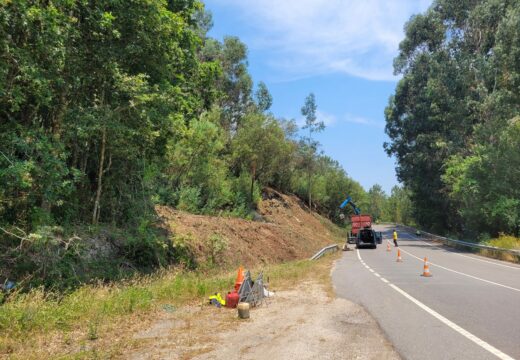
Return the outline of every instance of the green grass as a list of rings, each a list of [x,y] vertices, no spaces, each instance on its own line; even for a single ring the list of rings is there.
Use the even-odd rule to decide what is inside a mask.
[[[85,286],[62,298],[52,293],[47,293],[40,289],[34,290],[26,294],[20,294],[0,307],[0,332],[15,337],[19,337],[35,331],[44,332],[55,330],[70,330],[79,320],[86,320],[90,323],[111,317],[129,314],[137,311],[148,310],[155,304],[163,301],[180,304],[208,295],[214,289],[222,289],[230,287],[233,281],[231,275],[212,276],[208,277],[202,274],[182,273],[171,274],[166,272],[158,276],[152,277],[144,277],[120,284],[108,286]]]
[[[224,293],[232,288],[236,275],[235,271],[215,271],[208,273],[184,272],[171,270],[161,272],[155,275],[136,278],[132,280],[111,285],[84,286],[69,294],[63,296],[40,289],[33,290],[26,294],[16,294],[0,307],[0,358],[7,354],[16,354],[21,351],[36,355],[30,357],[38,358],[38,349],[31,353],[28,348],[37,346],[37,342],[30,340],[33,338],[58,335],[65,339],[70,333],[80,331],[83,341],[92,341],[101,337],[100,330],[103,326],[112,322],[124,322],[125,318],[133,314],[148,313],[166,304],[177,306],[192,303],[200,304],[206,302],[207,296],[217,291]],[[328,275],[328,271],[318,272],[316,268],[328,265],[330,260],[311,261],[303,260],[274,265],[264,266],[265,282],[269,276],[270,285],[275,288],[289,285],[306,276]],[[261,269],[254,269],[253,276]]]

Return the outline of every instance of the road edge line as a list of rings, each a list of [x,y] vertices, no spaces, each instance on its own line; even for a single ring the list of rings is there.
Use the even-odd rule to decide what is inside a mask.
[[[389,285],[393,289],[422,309],[461,335],[502,360],[514,360],[514,359],[471,333],[445,317],[418,300],[397,286],[393,284],[384,278],[380,277],[381,280]],[[360,261],[364,262],[361,257],[359,250],[357,248],[357,254]],[[364,265],[367,269],[371,270],[370,266]],[[374,272],[372,273],[376,274],[378,273]]]
[[[455,248],[450,248],[449,253],[455,255],[471,259],[475,261],[478,261],[491,264],[498,266],[512,269],[516,270],[520,270],[520,267],[503,264],[498,261],[504,262],[503,260],[495,259],[495,261],[485,259],[481,259],[475,256],[484,257],[481,255],[469,256],[455,251]],[[413,234],[405,232],[406,235],[413,236],[412,240],[417,240],[429,246],[444,250],[443,247],[444,245],[431,244],[417,236]]]

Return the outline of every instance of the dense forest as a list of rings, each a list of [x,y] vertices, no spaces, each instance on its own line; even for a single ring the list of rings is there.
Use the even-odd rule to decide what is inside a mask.
[[[225,37],[222,42],[207,36],[213,21],[201,2],[195,0],[73,1],[39,1],[19,0],[3,2],[0,8],[0,278],[29,278],[33,283],[70,285],[118,270],[123,262],[133,269],[156,267],[177,261],[183,252],[157,231],[154,205],[162,204],[193,213],[252,218],[263,187],[268,186],[300,196],[312,209],[339,221],[338,206],[348,193],[367,210],[370,196],[337,162],[323,154],[314,136],[325,127],[316,116],[317,102],[313,94],[302,100],[301,112],[306,122],[299,130],[294,120],[276,118],[269,110],[273,100],[264,82],[254,83],[248,71],[247,46],[235,37]],[[120,257],[116,259],[90,259],[86,264],[84,239],[95,237],[119,239]],[[404,194],[397,188],[391,198],[401,199]],[[375,196],[381,195],[381,189],[376,187]]]
[[[384,146],[388,153],[396,156],[398,162],[397,175],[410,193],[413,205],[414,216],[418,223],[437,232],[457,233],[471,239],[484,239],[502,233],[518,236],[520,229],[520,2],[516,0],[436,0],[426,13],[412,17],[405,27],[405,39],[401,42],[398,56],[394,62],[395,73],[403,75],[386,110],[386,131],[392,141]]]

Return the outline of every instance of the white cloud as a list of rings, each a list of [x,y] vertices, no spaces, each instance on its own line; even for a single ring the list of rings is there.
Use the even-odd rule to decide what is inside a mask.
[[[316,116],[318,121],[323,121],[327,129],[328,128],[333,127],[339,123],[345,122],[360,125],[374,127],[383,128],[385,127],[385,123],[381,121],[377,121],[361,116],[348,113],[338,119],[335,115],[318,109],[316,112]],[[296,125],[301,129],[305,124],[305,119],[302,115],[296,119]]]
[[[361,116],[357,116],[352,114],[346,114],[344,118],[344,121],[350,123],[368,126],[372,126],[382,128],[384,128],[385,124],[384,122],[371,120]]]
[[[206,2],[230,6],[238,9],[243,22],[251,26],[244,39],[249,46],[262,51],[268,50],[270,55],[269,65],[281,73],[295,77],[339,72],[372,80],[393,80],[392,61],[397,53],[398,45],[403,36],[403,26],[412,14],[424,11],[432,0],[249,0],[208,0]]]
[[[319,110],[318,111],[317,109],[316,114],[318,121],[323,121],[324,125],[327,127],[332,126],[336,123],[337,119],[336,119],[335,115]]]

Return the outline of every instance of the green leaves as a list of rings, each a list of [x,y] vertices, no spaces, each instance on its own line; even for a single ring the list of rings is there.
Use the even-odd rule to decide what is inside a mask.
[[[65,1],[5,1],[0,8],[0,196],[0,227],[17,231],[0,235],[0,262],[18,265],[0,267],[1,274],[23,278],[32,274],[47,285],[67,279],[74,284],[107,271],[103,264],[118,268],[115,259],[104,259],[94,268],[88,269],[81,262],[81,238],[77,248],[58,259],[52,258],[52,252],[69,246],[60,241],[62,236],[91,225],[94,232],[110,224],[112,233],[122,228],[126,231],[117,245],[130,267],[165,266],[170,250],[156,233],[154,205],[167,204],[181,210],[197,213],[220,214],[250,218],[252,210],[261,198],[262,187],[271,186],[305,197],[307,191],[314,194],[316,208],[338,220],[337,207],[346,192],[363,199],[366,195],[361,186],[350,178],[337,162],[317,152],[319,144],[312,136],[325,128],[317,115],[314,95],[309,95],[302,110],[309,136],[295,141],[298,129],[294,121],[279,120],[268,112],[273,100],[265,84],[260,82],[253,97],[253,81],[248,71],[247,46],[236,37],[227,37],[221,42],[207,36],[212,21],[201,2],[195,0]],[[17,251],[18,242],[28,234],[36,234],[31,239],[34,252],[27,256]],[[37,250],[46,252],[43,266],[26,258],[38,256]],[[63,233],[55,233],[56,225],[63,226]]]
[[[518,225],[502,219],[511,218],[508,212],[515,210],[514,202],[520,195],[510,189],[517,188],[517,176],[510,171],[518,153],[509,143],[517,145],[510,135],[513,131],[507,123],[520,113],[520,100],[517,89],[520,83],[520,67],[517,61],[520,49],[516,40],[520,38],[520,12],[517,5],[502,0],[474,2],[469,1],[437,0],[426,13],[412,18],[406,27],[406,37],[400,45],[400,53],[395,62],[395,71],[404,74],[385,112],[387,123],[386,131],[392,142],[384,145],[387,152],[396,156],[398,161],[397,175],[411,190],[417,220],[424,226],[442,231],[464,232],[469,236],[475,236],[482,231],[496,234],[501,231],[518,233]]]
[[[266,86],[265,83],[261,82],[258,84],[258,88],[255,94],[256,96],[257,106],[260,112],[264,112],[268,110],[271,107],[273,99]]]
[[[442,180],[449,186],[451,196],[460,206],[463,217],[467,222],[472,224],[475,232],[497,233],[502,232],[515,233],[520,225],[520,193],[517,186],[519,173],[520,157],[518,150],[520,146],[520,128],[518,120],[513,119],[508,127],[499,133],[494,144],[486,144],[476,147],[473,155],[464,157],[460,156],[451,157]]]
[[[312,92],[306,97],[304,105],[301,109],[301,113],[305,118],[305,124],[301,129],[309,129],[310,137],[314,133],[323,131],[325,128],[324,122],[317,119],[316,110],[317,112],[317,106],[315,96]]]

